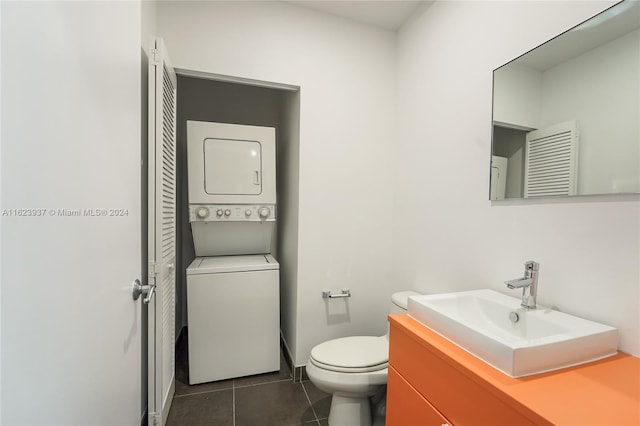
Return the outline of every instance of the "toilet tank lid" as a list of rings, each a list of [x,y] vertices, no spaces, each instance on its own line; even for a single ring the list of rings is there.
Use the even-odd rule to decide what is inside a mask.
[[[401,291],[392,294],[392,300],[393,304],[407,311],[408,301],[409,296],[416,296],[421,294],[414,291]]]

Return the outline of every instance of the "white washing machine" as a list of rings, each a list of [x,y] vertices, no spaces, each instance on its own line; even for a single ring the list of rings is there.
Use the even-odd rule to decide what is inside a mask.
[[[279,327],[279,265],[270,253],[276,220],[275,128],[194,121],[187,121],[187,134],[189,215],[193,235],[196,258],[187,269],[187,298],[189,383],[194,384],[274,371],[280,368]]]
[[[188,348],[189,368],[189,384],[194,384],[280,370],[279,327],[279,265],[271,255],[244,255],[237,256],[197,257],[187,269],[187,299],[189,330]]]

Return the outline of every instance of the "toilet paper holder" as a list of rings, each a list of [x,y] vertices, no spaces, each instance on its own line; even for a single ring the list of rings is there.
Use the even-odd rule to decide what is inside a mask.
[[[330,290],[323,290],[322,295],[322,297],[326,299],[329,298],[342,298],[351,297],[351,294],[349,289],[344,289],[338,294],[332,294]]]

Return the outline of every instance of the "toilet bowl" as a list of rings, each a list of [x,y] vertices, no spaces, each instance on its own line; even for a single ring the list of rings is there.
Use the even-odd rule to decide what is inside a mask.
[[[383,394],[387,383],[388,363],[388,334],[383,336],[356,336],[334,339],[321,343],[312,349],[306,368],[307,375],[314,385],[321,390],[332,395],[332,399],[329,417],[329,426],[371,426],[373,419],[370,400],[371,396]],[[392,294],[391,314],[406,312],[408,296],[419,294],[410,290]]]

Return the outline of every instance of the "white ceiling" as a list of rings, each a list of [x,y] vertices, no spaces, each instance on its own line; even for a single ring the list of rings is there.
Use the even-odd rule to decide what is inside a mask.
[[[384,1],[354,0],[345,1],[327,0],[289,0],[288,3],[294,4],[356,21],[394,31],[400,28],[407,20],[421,5],[433,3],[431,1],[420,1],[406,0]]]

